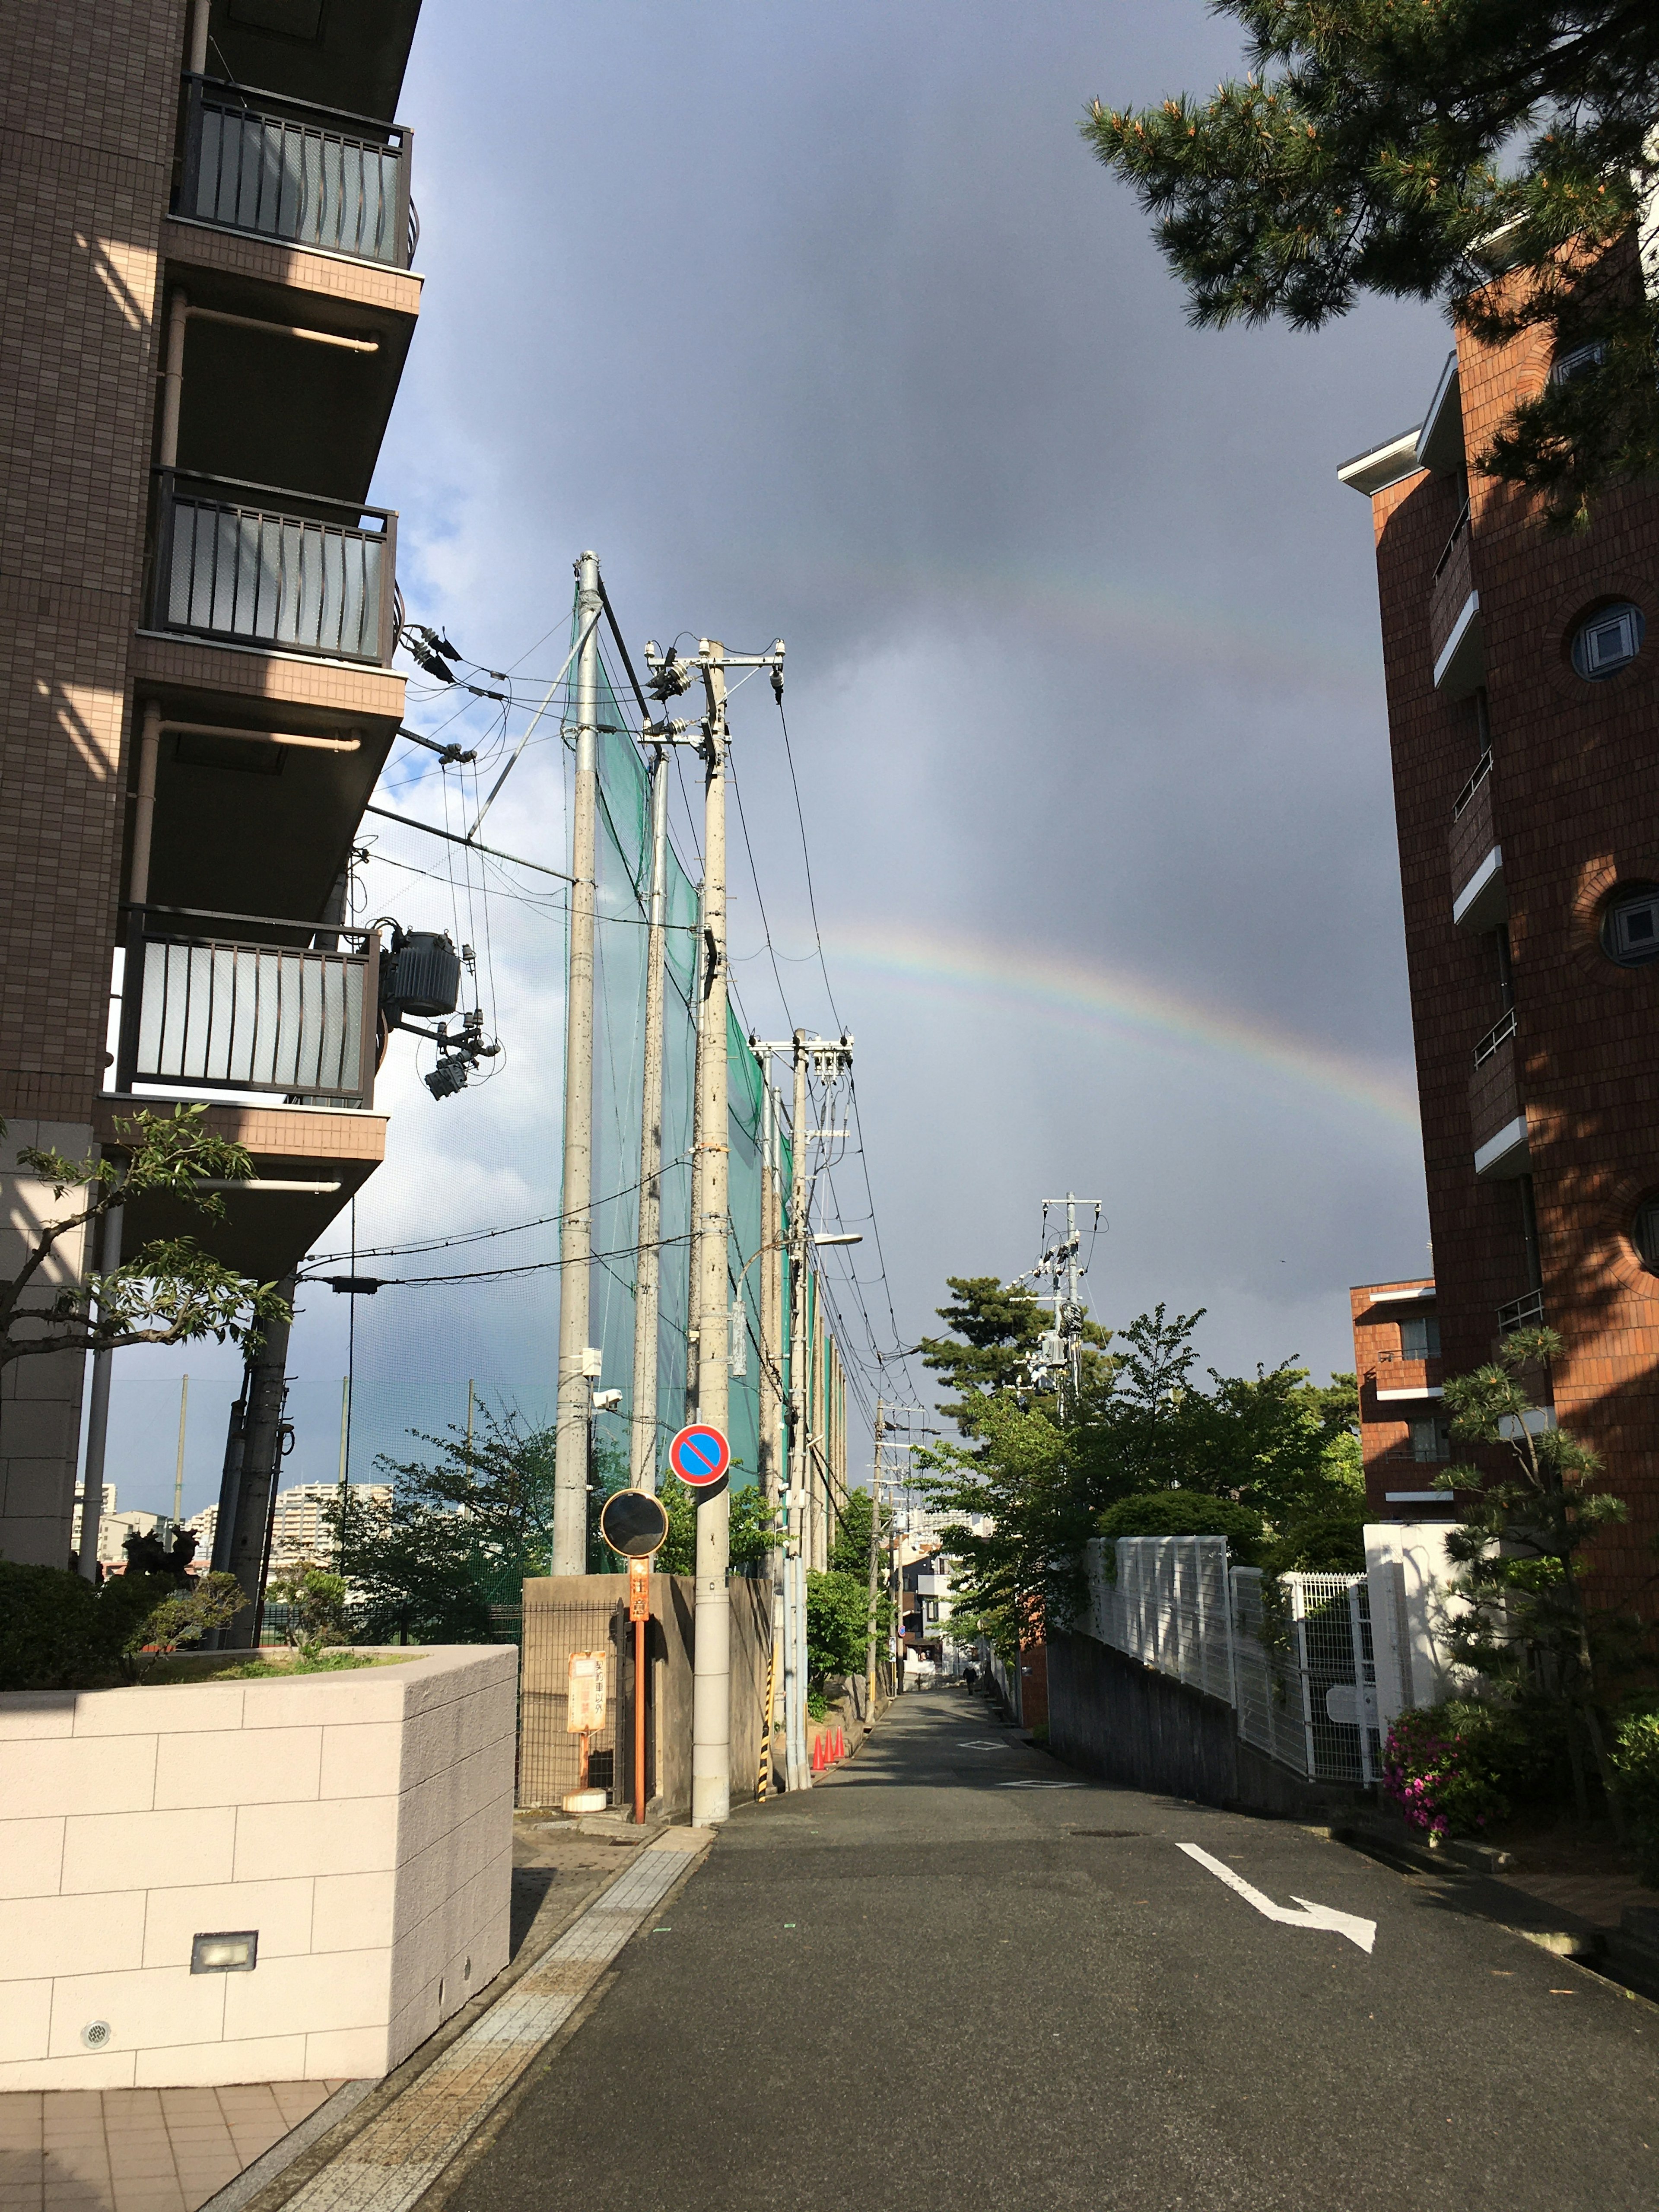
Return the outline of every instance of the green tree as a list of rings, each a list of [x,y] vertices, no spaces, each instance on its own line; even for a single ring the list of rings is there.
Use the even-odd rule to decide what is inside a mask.
[[[1558,1706],[1565,1726],[1580,1813],[1586,1809],[1583,1749],[1588,1746],[1616,1821],[1619,1816],[1619,1781],[1609,1755],[1607,1676],[1624,1636],[1625,1625],[1591,1608],[1585,1596],[1585,1547],[1599,1528],[1626,1519],[1625,1503],[1595,1487],[1601,1462],[1593,1449],[1569,1431],[1553,1425],[1534,1403],[1528,1377],[1558,1357],[1561,1341],[1552,1330],[1517,1330],[1504,1340],[1497,1361],[1444,1384],[1444,1401],[1455,1438],[1494,1448],[1507,1464],[1495,1475],[1466,1464],[1447,1468],[1437,1478],[1440,1486],[1471,1493],[1462,1525],[1448,1534],[1447,1549],[1462,1568],[1451,1587],[1467,1607],[1446,1623],[1446,1643],[1454,1659],[1518,1694],[1540,1693]]]
[[[809,1674],[816,1680],[829,1675],[851,1675],[863,1673],[866,1665],[867,1589],[863,1577],[848,1571],[810,1571],[807,1577],[807,1650]]]
[[[174,1345],[205,1338],[245,1345],[290,1311],[274,1284],[256,1284],[210,1256],[191,1237],[150,1241],[106,1275],[91,1272],[48,1294],[52,1266],[61,1245],[83,1230],[92,1241],[111,1208],[159,1194],[214,1218],[223,1216],[224,1201],[211,1184],[247,1181],[253,1165],[246,1148],[213,1134],[205,1124],[206,1107],[179,1105],[168,1115],[143,1110],[114,1124],[125,1159],[89,1156],[76,1162],[53,1148],[19,1147],[19,1166],[51,1187],[55,1202],[74,1190],[78,1199],[64,1216],[20,1228],[25,1255],[15,1274],[0,1284],[0,1364],[67,1350],[97,1352],[141,1345]]]
[[[1048,1320],[1033,1294],[1022,1285],[1004,1286],[997,1277],[946,1278],[953,1297],[937,1311],[954,1336],[921,1339],[918,1346],[925,1367],[942,1375],[957,1398],[939,1407],[943,1415],[954,1420],[963,1437],[979,1434],[988,1405],[1027,1375]]]
[[[197,1641],[206,1630],[225,1625],[247,1604],[234,1576],[206,1576],[185,1592],[172,1576],[125,1573],[108,1577],[97,1587],[71,1571],[0,1561],[0,1692],[96,1688],[139,1680],[145,1649],[167,1652]]]
[[[1368,293],[1442,301],[1459,324],[1490,343],[1540,328],[1558,345],[1601,344],[1601,367],[1519,404],[1480,461],[1483,471],[1540,491],[1557,525],[1583,520],[1594,495],[1659,466],[1659,301],[1646,296],[1638,264],[1637,224],[1659,178],[1659,11],[1638,0],[1211,0],[1243,27],[1248,73],[1202,99],[1181,94],[1142,110],[1091,105],[1080,125],[1087,142],[1155,217],[1160,247],[1187,288],[1191,320],[1200,325],[1281,318],[1296,329],[1317,329]]]
[[[353,1641],[483,1642],[492,1639],[491,1604],[517,1602],[522,1579],[547,1573],[550,1557],[555,1455],[555,1428],[526,1429],[515,1416],[484,1406],[470,1445],[464,1430],[453,1425],[444,1436],[410,1431],[429,1455],[401,1462],[380,1454],[376,1464],[394,1480],[389,1506],[348,1496],[331,1505],[326,1516],[337,1566],[353,1591],[349,1616]]]
[[[345,1578],[310,1562],[301,1562],[270,1577],[267,1597],[287,1609],[283,1640],[310,1655],[325,1647],[346,1643],[348,1584]]]

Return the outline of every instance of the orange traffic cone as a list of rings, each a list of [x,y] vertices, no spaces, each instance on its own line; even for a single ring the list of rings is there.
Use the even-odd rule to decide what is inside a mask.
[[[811,1762],[811,1770],[815,1774],[823,1771],[823,1737],[820,1735],[813,1738]]]
[[[845,1758],[846,1754],[845,1739],[843,1731],[838,1728],[836,1731],[835,1756],[837,1761]]]

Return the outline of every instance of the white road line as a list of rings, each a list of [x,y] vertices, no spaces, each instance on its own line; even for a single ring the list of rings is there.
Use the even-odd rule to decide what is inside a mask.
[[[1295,1900],[1299,1911],[1277,1905],[1224,1864],[1194,1844],[1182,1842],[1177,1848],[1213,1874],[1265,1917],[1282,1924],[1318,1929],[1340,1934],[1367,1954],[1372,1953],[1376,1923],[1299,1898]]]

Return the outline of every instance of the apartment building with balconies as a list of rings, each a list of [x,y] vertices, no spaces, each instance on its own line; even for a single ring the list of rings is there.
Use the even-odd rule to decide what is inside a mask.
[[[1498,347],[1460,335],[1418,426],[1346,465],[1340,479],[1370,499],[1374,522],[1408,965],[1434,1260],[1434,1284],[1366,1286],[1353,1295],[1373,1506],[1409,1488],[1407,1407],[1384,1387],[1392,1348],[1416,1388],[1416,1369],[1389,1336],[1410,1292],[1434,1316],[1445,1376],[1483,1364],[1510,1329],[1545,1322],[1562,1338],[1562,1355],[1537,1384],[1559,1418],[1602,1453],[1609,1488],[1629,1501],[1629,1522],[1597,1537],[1594,1561],[1607,1594],[1628,1601],[1649,1591],[1659,1525],[1659,787],[1653,761],[1659,707],[1659,486],[1637,483],[1600,499],[1586,531],[1553,536],[1529,495],[1480,472],[1479,455],[1515,403],[1555,377],[1595,373],[1594,343],[1554,357],[1542,332]]]
[[[8,887],[0,984],[0,1112],[9,1124],[3,1172],[13,1231],[52,1199],[15,1170],[20,1144],[119,1155],[121,1120],[143,1103],[206,1101],[212,1126],[253,1153],[253,1182],[228,1193],[220,1222],[149,1197],[125,1209],[121,1249],[186,1231],[249,1276],[283,1279],[382,1159],[386,1117],[374,1110],[378,942],[345,912],[352,840],[403,715],[404,684],[392,665],[397,625],[396,516],[368,495],[420,306],[410,133],[395,118],[419,0],[67,0],[8,12],[0,36],[6,131],[4,381],[9,417],[0,543],[0,858]],[[79,1356],[58,1355],[8,1368],[0,1413],[0,1556],[62,1565],[68,1552],[84,1376]],[[68,1271],[109,1255],[66,1253]]]

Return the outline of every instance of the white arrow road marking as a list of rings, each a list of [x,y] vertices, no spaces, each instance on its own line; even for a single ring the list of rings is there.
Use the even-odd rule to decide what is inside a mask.
[[[1279,1905],[1198,1845],[1182,1841],[1178,1848],[1212,1873],[1266,1917],[1283,1924],[1320,1929],[1340,1934],[1369,1954],[1372,1952],[1376,1923],[1297,1897],[1299,1911]]]
[[[1067,1781],[1037,1779],[1024,1779],[1006,1782],[996,1786],[1006,1790],[1069,1790],[1082,1787],[1080,1784]]]
[[[983,1739],[957,1740],[957,1747],[980,1750],[1012,1748],[1012,1745],[1006,1740],[1000,1739]]]

